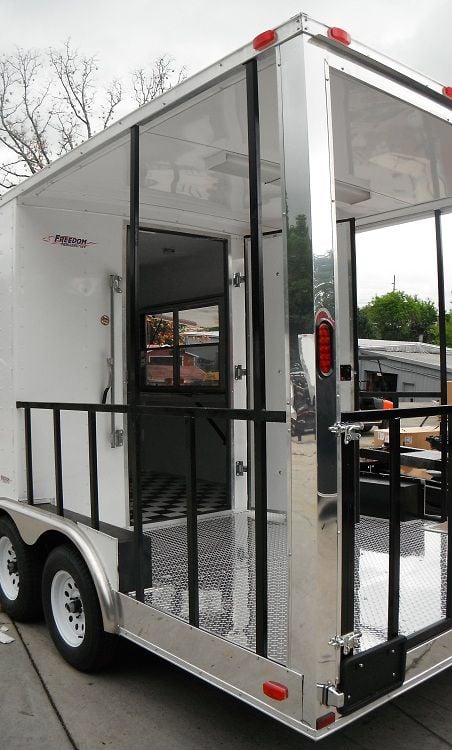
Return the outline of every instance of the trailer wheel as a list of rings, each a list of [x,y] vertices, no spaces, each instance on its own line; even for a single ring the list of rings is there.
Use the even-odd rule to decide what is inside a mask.
[[[111,661],[115,653],[117,640],[115,636],[104,632],[101,612],[95,587],[88,569],[81,556],[69,546],[64,545],[54,549],[49,555],[45,564],[42,579],[42,600],[45,618],[53,641],[60,653],[67,662],[81,671],[93,671],[101,669]]]
[[[40,582],[42,566],[41,559],[36,550],[25,544],[12,520],[3,516],[0,520],[0,603],[4,611],[13,619],[24,622],[38,619],[42,612],[40,592]]]

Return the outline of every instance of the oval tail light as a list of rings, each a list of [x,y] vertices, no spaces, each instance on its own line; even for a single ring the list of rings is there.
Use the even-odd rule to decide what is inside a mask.
[[[333,368],[334,333],[333,325],[330,320],[323,319],[317,326],[316,333],[317,368],[320,375],[324,377],[331,375]]]

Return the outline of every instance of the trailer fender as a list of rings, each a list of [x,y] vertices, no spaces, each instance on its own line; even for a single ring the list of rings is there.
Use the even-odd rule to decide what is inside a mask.
[[[4,510],[14,521],[23,540],[26,544],[33,545],[48,531],[57,531],[75,546],[87,565],[93,580],[97,593],[105,631],[111,633],[117,632],[119,622],[116,596],[108,580],[103,564],[92,543],[81,527],[72,521],[35,508],[29,505],[22,505],[16,501],[0,498],[0,510]]]

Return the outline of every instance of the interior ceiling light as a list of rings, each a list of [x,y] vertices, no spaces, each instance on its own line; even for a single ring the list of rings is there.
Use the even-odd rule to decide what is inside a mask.
[[[223,150],[209,156],[205,161],[207,169],[230,175],[249,179],[249,171],[248,156],[239,153]],[[274,183],[280,179],[280,167],[277,163],[261,159],[260,163],[261,177],[264,182]]]
[[[353,184],[340,180],[335,180],[335,186],[336,200],[343,203],[351,205],[357,204],[371,199],[371,193],[369,189],[363,186]]]

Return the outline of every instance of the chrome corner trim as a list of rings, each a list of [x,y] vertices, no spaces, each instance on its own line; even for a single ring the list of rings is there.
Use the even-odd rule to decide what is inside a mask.
[[[110,585],[102,563],[94,547],[81,528],[74,522],[33,506],[26,505],[14,500],[0,498],[0,506],[12,519],[16,525],[22,538],[26,544],[33,545],[46,531],[53,530],[61,533],[76,546],[88,567],[94,583],[99,600],[105,632],[114,633],[118,631],[118,613],[116,593]]]

